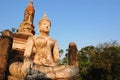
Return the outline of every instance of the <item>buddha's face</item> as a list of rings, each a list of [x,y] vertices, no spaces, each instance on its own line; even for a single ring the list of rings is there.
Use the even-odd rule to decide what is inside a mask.
[[[51,24],[50,21],[46,20],[42,20],[39,24],[38,28],[39,26],[39,31],[42,32],[49,33]]]

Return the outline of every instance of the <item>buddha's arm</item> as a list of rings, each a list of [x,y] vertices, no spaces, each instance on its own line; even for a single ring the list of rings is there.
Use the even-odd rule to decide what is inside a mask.
[[[54,61],[57,62],[59,62],[59,53],[58,44],[56,40],[55,43],[53,50]]]
[[[24,57],[28,57],[28,59],[31,55],[33,47],[34,44],[33,39],[32,37],[29,37],[27,41],[25,50],[24,55]]]
[[[26,69],[32,67],[32,60],[30,58],[33,46],[34,42],[33,44],[33,38],[31,37],[29,37],[27,41],[25,50],[24,55],[24,60],[22,68],[22,71],[26,71]]]

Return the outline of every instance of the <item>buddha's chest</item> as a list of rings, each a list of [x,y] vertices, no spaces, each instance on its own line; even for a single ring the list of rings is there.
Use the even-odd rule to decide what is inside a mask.
[[[41,37],[37,37],[34,41],[34,45],[36,48],[36,49],[40,48],[44,48],[49,49],[47,48],[52,49],[54,46],[55,42],[52,38],[48,37],[47,38]]]

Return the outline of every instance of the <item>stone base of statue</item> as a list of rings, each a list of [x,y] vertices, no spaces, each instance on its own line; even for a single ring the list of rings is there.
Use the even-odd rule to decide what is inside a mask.
[[[44,78],[38,79],[32,79],[30,78],[26,79],[15,76],[8,76],[8,80],[79,80],[79,78],[80,80],[79,75],[77,75],[72,77],[66,78],[65,78],[57,79],[59,78],[55,79]]]
[[[23,80],[25,79],[20,77],[14,76],[8,76],[8,80]]]
[[[31,78],[27,79],[26,79],[14,76],[8,76],[8,80],[79,80],[80,79],[78,75],[68,78],[55,79],[44,78],[40,79],[29,79]]]

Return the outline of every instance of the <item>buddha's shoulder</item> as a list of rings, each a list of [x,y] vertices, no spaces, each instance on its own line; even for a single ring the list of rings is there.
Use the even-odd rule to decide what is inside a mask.
[[[51,37],[48,37],[48,39],[55,41],[57,41],[57,40]]]
[[[30,36],[29,38],[34,40],[43,39],[44,39],[57,42],[57,40],[49,36],[49,37],[38,36],[34,35],[35,36]]]
[[[34,40],[38,37],[34,35],[35,36],[29,36],[28,40]]]

